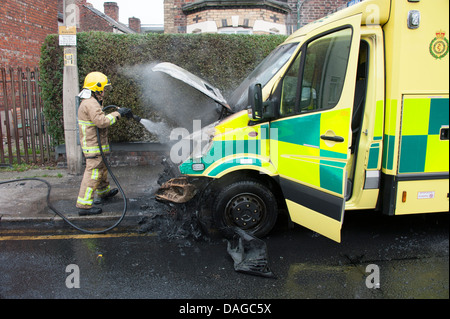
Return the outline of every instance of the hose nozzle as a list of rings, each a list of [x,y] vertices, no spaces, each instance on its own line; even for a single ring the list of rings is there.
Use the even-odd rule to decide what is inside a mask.
[[[139,123],[141,121],[141,117],[137,116],[138,115],[133,115],[133,119],[137,122]]]

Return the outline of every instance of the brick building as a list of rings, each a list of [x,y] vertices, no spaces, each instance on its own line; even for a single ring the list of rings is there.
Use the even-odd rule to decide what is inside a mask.
[[[347,0],[200,0],[164,0],[164,7],[165,33],[221,33],[290,34],[298,28],[327,14],[346,4]],[[62,25],[63,0],[2,0],[0,11],[0,66],[11,66],[34,67],[39,65],[41,45],[47,35],[58,33],[58,23]],[[76,0],[79,8],[79,16],[78,31],[88,31],[93,30],[123,33],[141,33],[140,19],[133,17],[129,19],[129,27],[119,22],[119,8],[115,2],[104,2],[104,13],[90,5],[86,0]]]
[[[118,33],[133,33],[140,32],[140,20],[137,18],[129,18],[130,27],[127,26],[119,22],[119,7],[116,2],[104,2],[104,13],[94,7],[86,0],[75,0],[78,6],[77,32],[94,31],[100,31]],[[58,16],[59,24],[62,24],[63,0],[58,0]]]
[[[35,67],[39,64],[41,46],[45,38],[49,34],[53,34],[58,32],[57,15],[57,0],[29,0],[25,1],[15,0],[3,0],[0,6],[0,67],[10,66]]]
[[[218,1],[206,0],[164,0],[165,17],[165,33],[232,33],[255,34],[287,34],[286,23],[286,19],[290,11],[289,6],[284,2],[272,0],[248,0],[244,1],[234,0],[222,0]]]
[[[288,4],[292,10],[289,23],[292,25],[293,31],[307,24],[325,16],[344,7],[346,7],[349,0],[288,0]]]
[[[25,1],[17,0],[2,0],[0,7],[0,56],[0,67],[37,67],[39,64],[41,47],[43,42],[47,35],[58,33],[58,25],[63,25],[63,0],[29,0]],[[133,33],[140,32],[140,20],[137,18],[129,18],[130,28],[119,22],[119,8],[116,2],[104,2],[104,13],[96,9],[85,0],[76,0],[79,10],[78,9],[77,29],[79,32],[92,30],[109,32],[124,33]]]
[[[300,27],[329,14],[346,4],[348,0],[164,0],[164,27],[165,33],[225,33],[270,34],[290,34]]]

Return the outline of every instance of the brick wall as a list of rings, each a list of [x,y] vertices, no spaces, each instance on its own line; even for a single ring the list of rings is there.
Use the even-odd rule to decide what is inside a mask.
[[[79,27],[76,32],[84,32],[93,30],[100,31],[109,32],[113,32],[114,28],[104,19],[100,17],[93,12],[86,8],[82,5],[79,5],[80,23]]]
[[[77,4],[79,17],[77,23],[77,32],[98,31],[111,32],[115,32],[115,28],[107,22],[107,21],[90,10],[86,8],[86,6],[93,7],[88,0],[72,0]],[[119,12],[119,8],[116,2],[104,2],[103,12],[107,15],[114,19],[118,22]],[[63,12],[63,0],[57,0],[58,4],[58,12]],[[101,8],[95,8],[101,12]]]
[[[167,145],[155,143],[112,143],[111,148],[112,152],[106,155],[108,163],[111,167],[124,166],[151,166],[160,165],[162,161],[170,156],[170,149]],[[57,146],[55,151],[57,166],[61,168],[67,167],[67,162],[65,145]]]
[[[164,33],[186,33],[186,17],[182,10],[182,5],[196,1],[194,0],[164,0]]]
[[[349,0],[305,0],[301,2],[300,11],[300,27],[323,17],[334,11],[338,8],[346,4]],[[295,16],[297,13],[295,10]]]
[[[41,45],[48,34],[54,34],[58,32],[57,6],[57,0],[29,0],[25,1],[15,0],[2,0],[0,7],[0,67],[10,66],[15,67],[19,66],[26,67],[36,67],[39,65]]]

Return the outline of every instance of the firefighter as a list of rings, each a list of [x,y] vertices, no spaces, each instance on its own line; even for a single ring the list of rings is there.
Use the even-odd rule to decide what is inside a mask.
[[[81,147],[86,160],[86,166],[75,207],[80,208],[79,215],[93,215],[102,213],[101,207],[94,207],[94,192],[96,192],[99,199],[98,203],[114,196],[119,192],[117,188],[111,189],[107,175],[107,169],[101,155],[97,137],[97,127],[99,130],[99,135],[103,152],[106,154],[110,152],[110,147],[108,141],[108,127],[114,124],[119,119],[124,116],[131,114],[131,110],[127,108],[121,108],[107,115],[102,110],[102,105],[104,96],[105,88],[110,88],[111,84],[107,76],[99,72],[92,72],[87,75],[85,79],[83,89],[79,95],[82,101],[79,107],[78,114],[79,134]]]

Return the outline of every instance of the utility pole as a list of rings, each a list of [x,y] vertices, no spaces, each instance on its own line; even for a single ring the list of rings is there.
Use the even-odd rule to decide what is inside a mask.
[[[78,7],[75,0],[64,0],[64,26],[59,28],[60,45],[64,46],[64,61],[63,84],[63,105],[64,127],[67,165],[68,165],[68,174],[79,175],[82,173],[82,155],[81,148],[79,144],[76,100],[76,96],[79,92],[79,80],[77,62],[76,33],[77,22],[79,21],[79,14]]]
[[[302,0],[298,0],[297,3],[297,30],[300,29],[300,18],[301,14],[300,10],[302,6],[305,1],[306,0],[300,1]]]

